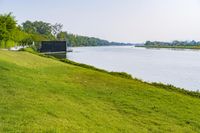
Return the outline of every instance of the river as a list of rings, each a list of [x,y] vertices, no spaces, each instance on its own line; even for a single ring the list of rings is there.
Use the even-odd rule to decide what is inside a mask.
[[[94,66],[98,68],[104,69],[110,71],[122,72],[126,72],[130,74],[134,77],[141,79],[148,82],[163,82],[161,83],[169,84],[189,90],[196,91],[200,89],[200,50],[168,49],[155,49],[139,48],[132,46],[109,46],[105,47],[77,47],[73,48],[73,52],[67,54],[67,58],[74,61]]]

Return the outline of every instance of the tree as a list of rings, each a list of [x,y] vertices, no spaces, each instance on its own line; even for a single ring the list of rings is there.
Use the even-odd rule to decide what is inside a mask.
[[[50,35],[52,31],[51,25],[52,24],[41,21],[38,21],[32,22],[28,20],[26,22],[22,23],[22,28],[25,32],[33,34],[49,35]]]
[[[26,22],[22,23],[22,29],[27,33],[31,33],[32,34],[37,33],[37,30],[34,25],[31,21],[27,20]]]
[[[68,36],[67,32],[59,32],[57,35],[57,39],[60,41],[66,41],[67,39],[67,34]]]
[[[34,28],[35,28],[37,33],[43,35],[48,35],[46,36],[51,35],[52,30],[51,25],[52,24],[41,21],[35,21],[34,23],[33,21]]]
[[[13,15],[12,17],[12,13],[10,13],[6,14],[0,15],[0,47],[3,48],[10,47],[15,45],[14,39],[15,35],[15,34],[14,30],[15,31],[17,26],[16,25],[16,21],[14,17]]]
[[[146,41],[145,45],[148,46],[152,45],[154,44],[150,41]]]
[[[56,38],[59,32],[60,33],[63,27],[63,25],[59,23],[55,23],[57,24],[52,25],[52,33]]]
[[[55,38],[52,34],[52,25],[49,23],[47,23],[42,21],[38,21],[30,22],[32,21],[27,21],[23,23],[22,22],[22,27],[23,31],[26,31],[24,32],[34,35],[32,34],[37,35],[41,35],[42,37],[40,38],[45,38],[45,40],[54,40]],[[39,37],[35,37],[37,38]],[[35,39],[37,40],[39,39]]]
[[[16,25],[16,21],[14,17],[11,13],[8,14],[0,15],[0,41],[4,40],[7,41],[9,40],[13,40],[13,33],[17,26]]]

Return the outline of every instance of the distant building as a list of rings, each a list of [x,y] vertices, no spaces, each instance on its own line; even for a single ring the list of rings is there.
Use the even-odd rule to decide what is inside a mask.
[[[41,44],[40,52],[46,53],[50,53],[53,52],[51,53],[56,52],[67,52],[67,42],[65,41],[42,41]]]

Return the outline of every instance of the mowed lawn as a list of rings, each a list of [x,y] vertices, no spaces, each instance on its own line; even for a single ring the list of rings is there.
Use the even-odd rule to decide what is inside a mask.
[[[198,98],[167,90],[149,85],[140,81],[127,79],[114,76],[108,74],[71,65],[52,59],[43,57],[26,52],[13,52],[0,50],[0,132],[21,133],[68,133],[143,133],[150,132],[157,133],[170,132],[185,133],[200,132],[200,99]]]

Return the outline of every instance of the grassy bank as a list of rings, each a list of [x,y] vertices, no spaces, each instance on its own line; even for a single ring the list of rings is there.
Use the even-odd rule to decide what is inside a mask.
[[[118,76],[92,68],[93,70],[86,66],[84,68],[80,65],[71,63],[65,60],[61,61],[36,55],[26,52],[13,52],[0,50],[0,132],[84,132],[97,132],[101,133],[120,132],[192,132],[200,132],[200,98],[164,88],[162,85],[155,85],[144,83],[140,81],[118,75]]]
[[[200,46],[137,46],[135,47],[139,47],[152,48],[168,48],[181,49],[200,49]]]
[[[79,63],[66,59],[55,58],[55,57],[50,55],[46,55],[41,53],[36,52],[33,48],[29,47],[30,48],[21,49],[21,51],[25,51],[31,53],[44,57],[53,59],[59,61],[76,66],[83,67],[81,68],[86,68],[88,69],[97,71],[109,74],[111,75],[120,77],[128,79],[132,79],[142,82],[140,83],[145,83],[150,85],[158,87],[159,86],[161,88],[165,89],[169,91],[174,91],[184,94],[199,98],[200,98],[200,95],[199,90],[195,92],[196,91],[190,91],[183,88],[179,88],[172,85],[165,85],[167,84],[153,82],[153,83],[146,82],[142,80],[138,79],[134,77],[134,79],[130,74],[123,72],[110,72],[103,69],[100,69],[93,66],[81,63]]]

